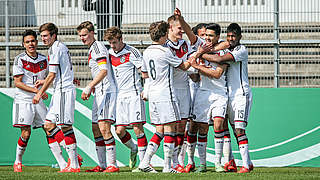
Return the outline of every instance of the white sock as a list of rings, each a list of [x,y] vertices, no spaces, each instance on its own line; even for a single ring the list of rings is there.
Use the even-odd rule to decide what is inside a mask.
[[[214,138],[215,146],[215,153],[216,163],[220,163],[221,165],[221,160],[223,151],[224,143],[224,139],[222,138]]]
[[[80,168],[78,161],[77,147],[76,143],[72,143],[74,144],[66,145],[66,150],[68,155],[70,159],[70,167],[73,168]]]
[[[155,143],[151,141],[148,144],[145,154],[142,161],[140,162],[139,167],[140,168],[144,168],[149,165],[152,157],[156,152],[159,146]]]
[[[60,146],[64,147],[62,148],[66,150],[66,147],[65,140],[63,140],[59,143],[60,145]]]
[[[114,145],[109,145],[111,146],[106,146],[107,159],[107,163],[108,165],[106,166],[113,166],[117,167],[116,158],[116,146]]]
[[[198,142],[198,150],[200,161],[200,165],[206,165],[206,152],[207,142]]]
[[[174,147],[173,155],[172,156],[173,168],[177,168],[176,167],[179,163],[178,159],[178,155],[180,154],[182,146],[181,145],[177,145],[179,146]]]
[[[249,155],[248,144],[240,144],[239,147],[240,152],[242,159],[243,163],[243,167],[250,169],[249,168],[249,163],[251,163],[251,161]]]
[[[48,144],[50,149],[56,160],[59,166],[60,170],[64,169],[67,165],[67,163],[64,158],[62,154],[61,148],[58,142],[55,141],[55,142]]]
[[[169,169],[171,169],[171,162],[173,154],[175,143],[165,143],[163,144],[164,160],[164,166],[163,170],[166,171]]]
[[[16,151],[16,157],[15,164],[22,163],[22,157],[26,149],[26,147],[22,147],[18,145],[20,144],[17,144]]]
[[[184,166],[185,154],[186,156],[187,143],[185,140],[182,146],[181,150],[178,156],[178,160],[180,165]]]
[[[143,147],[138,147],[138,155],[140,162],[142,161],[144,157],[146,152],[147,146],[141,146]]]
[[[104,169],[106,168],[106,146],[96,146],[96,150],[98,158],[99,164],[100,167]]]
[[[223,149],[223,155],[226,161],[227,162],[228,162],[233,159],[233,157],[231,145],[231,139],[229,138],[224,138]]]
[[[193,165],[194,163],[194,156],[196,145],[196,143],[188,143],[187,141],[187,151],[186,149],[188,156],[188,164],[189,164]]]

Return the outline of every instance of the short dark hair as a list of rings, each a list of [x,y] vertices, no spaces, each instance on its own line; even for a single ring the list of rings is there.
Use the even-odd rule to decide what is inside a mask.
[[[39,31],[40,33],[47,30],[47,32],[48,30],[51,36],[54,34],[58,35],[58,29],[56,25],[52,23],[44,23],[46,24],[42,24],[39,29]]]
[[[32,36],[37,40],[37,34],[34,30],[28,29],[24,31],[22,39],[22,43],[24,43],[24,38],[27,36],[31,35]]]
[[[123,34],[119,27],[114,26],[112,27],[111,27],[105,30],[104,39],[107,40],[111,40],[115,38],[119,40],[122,38],[122,34]]]
[[[239,34],[240,36],[242,31],[241,30],[241,26],[240,28],[239,24],[235,23],[231,23],[227,28],[227,33],[231,32],[238,36]]]
[[[194,27],[192,29],[193,33],[197,35],[198,35],[198,31],[199,29],[206,28],[208,24],[206,23],[200,23],[198,24]]]
[[[207,29],[215,31],[216,36],[217,35],[220,35],[221,33],[221,28],[219,24],[215,23],[211,23],[209,24],[208,24],[207,28],[206,26]]]
[[[169,28],[169,24],[167,22],[163,21],[158,21],[153,23],[152,23],[149,28],[150,38],[151,36],[152,41],[158,42],[159,41],[161,37],[165,36],[167,33]]]
[[[83,29],[87,29],[89,32],[94,31],[94,27],[93,23],[89,21],[84,21],[86,22],[82,22],[77,28],[77,31],[81,31]]]
[[[178,19],[175,15],[170,15],[172,16],[168,17],[167,21],[169,24],[173,24],[171,23],[179,20]]]

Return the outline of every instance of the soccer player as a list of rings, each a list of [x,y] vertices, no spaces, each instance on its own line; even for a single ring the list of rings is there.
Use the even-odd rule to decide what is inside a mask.
[[[13,68],[13,73],[14,83],[16,87],[16,91],[14,100],[13,105],[13,127],[21,128],[21,134],[18,140],[16,151],[16,159],[14,163],[14,172],[22,172],[22,157],[26,149],[31,133],[31,128],[38,128],[43,127],[45,118],[47,111],[46,107],[42,100],[39,101],[39,104],[32,104],[32,99],[34,95],[38,92],[38,86],[42,84],[47,74],[48,67],[48,63],[47,58],[43,55],[37,52],[37,44],[38,46],[37,36],[36,32],[32,30],[26,30],[23,34],[22,41],[25,51],[17,56],[14,61]],[[48,96],[45,92],[42,97],[44,100],[48,98]]]
[[[202,54],[206,51],[200,48],[196,55],[196,57],[202,56],[206,60],[219,63],[224,62],[228,62],[230,66],[227,73],[228,95],[229,99],[228,110],[229,120],[231,125],[235,130],[239,147],[240,152],[243,162],[243,166],[238,173],[247,173],[253,170],[253,165],[250,159],[248,147],[248,139],[245,131],[247,124],[252,102],[252,94],[248,79],[248,71],[247,67],[248,63],[248,52],[245,46],[239,43],[242,37],[241,32],[241,27],[236,23],[231,23],[227,28],[227,40],[230,45],[229,52],[223,56],[204,54]],[[228,161],[227,165],[230,163]]]
[[[190,121],[189,129],[187,135],[187,141],[188,163],[185,169],[186,172],[189,172],[195,168],[194,163],[194,153],[197,140],[197,134],[199,131],[198,144],[198,148],[200,159],[200,164],[205,165],[206,161],[206,149],[207,139],[208,125],[205,123],[198,123],[194,121]],[[214,30],[208,32],[211,40],[206,44],[204,40],[198,36],[197,37],[190,27],[184,20],[179,9],[177,7],[174,13],[179,21],[183,29],[186,33],[191,42],[195,42],[192,47],[197,50],[200,46],[211,51],[217,51],[228,48],[230,43],[224,42],[217,42],[214,40],[215,34]],[[229,143],[230,148],[225,148],[224,155],[227,156],[232,156],[230,141],[230,133],[228,139],[226,133],[224,140],[229,139],[224,143],[225,147]],[[206,171],[206,166],[200,166],[196,171],[200,172]],[[196,78],[195,73],[190,76],[193,81],[196,81],[201,78]],[[200,33],[203,31],[199,31],[195,27],[193,30]],[[215,26],[211,29],[216,29],[220,35],[220,30],[218,30]],[[227,126],[224,128],[227,129],[225,133],[229,132]],[[204,63],[202,59],[199,59],[200,63]],[[201,23],[198,28],[201,27]],[[193,105],[195,100],[193,99]],[[193,116],[194,119],[197,116]],[[234,166],[236,168],[235,163]],[[194,112],[191,113],[194,114]],[[229,151],[226,150],[229,149]]]
[[[94,27],[92,23],[88,21],[84,21],[77,28],[78,33],[82,42],[89,47],[88,56],[89,56],[88,61],[91,71],[93,79],[85,88],[80,97],[84,100],[88,100],[88,99],[95,89],[95,94],[93,102],[92,113],[92,128],[95,140],[97,153],[99,162],[99,165],[92,169],[85,171],[88,172],[118,172],[119,169],[116,163],[116,151],[115,140],[111,132],[111,126],[115,121],[116,91],[117,91],[109,59],[109,55],[108,51],[102,42],[94,40]],[[107,161],[106,158],[106,153],[107,155]]]
[[[143,54],[144,63],[141,70],[143,78],[148,78],[149,81],[146,86],[149,92],[145,92],[149,102],[150,119],[152,124],[156,125],[156,132],[151,139],[149,143],[144,157],[142,161],[139,165],[139,170],[146,172],[156,172],[150,165],[150,161],[152,157],[156,152],[163,137],[164,139],[163,149],[164,151],[164,165],[163,172],[168,172],[177,173],[179,172],[171,168],[171,162],[176,140],[175,138],[176,126],[176,122],[180,120],[180,115],[174,88],[173,87],[173,68],[179,68],[186,71],[190,66],[189,62],[183,62],[182,59],[176,57],[173,51],[164,43],[167,41],[169,24],[163,21],[151,23],[149,30],[153,44],[146,49]]]
[[[110,50],[109,48],[110,59],[113,69],[118,90],[116,120],[116,132],[122,143],[128,147],[131,151],[129,166],[131,168],[135,167],[137,153],[141,162],[147,147],[147,140],[144,132],[143,125],[146,121],[145,110],[145,106],[144,102],[141,98],[142,85],[141,85],[139,73],[143,62],[143,58],[140,52],[135,48],[123,42],[122,32],[117,26],[106,29],[104,38],[110,43]],[[134,143],[129,132],[126,131],[126,127],[132,124],[137,140],[137,144]]]
[[[214,120],[215,144],[216,162],[215,164],[216,172],[224,172],[224,169],[221,165],[221,161],[223,145],[224,129],[223,125],[226,113],[228,98],[227,93],[225,71],[227,67],[227,64],[221,65],[212,62],[204,61],[204,66],[196,63],[192,63],[193,67],[198,70],[201,75],[200,87],[196,92],[194,100],[193,114],[194,113],[196,118],[192,121],[196,122],[197,126],[199,130],[199,136],[207,136],[208,130],[209,121]],[[220,37],[221,29],[220,24],[212,23],[207,26],[206,33],[206,43],[214,45],[218,43]],[[196,170],[199,172],[206,172],[206,151],[202,152],[198,145],[199,154],[200,158],[200,167]],[[214,53],[216,54],[222,55],[226,52],[222,50],[220,51]],[[206,142],[197,142],[203,145],[206,150]],[[198,132],[194,132],[190,131],[190,134],[194,134]]]
[[[178,159],[178,154],[179,156],[184,141],[184,137],[186,124],[190,114],[191,96],[189,82],[189,78],[187,72],[184,71],[176,67],[173,72],[173,86],[175,90],[177,101],[179,107],[181,120],[177,122],[177,131],[176,135],[177,141],[176,143],[172,161],[173,161],[173,168],[180,172],[184,172],[184,166],[180,165]],[[169,28],[167,45],[169,46],[174,53],[175,56],[185,62],[190,54],[194,51],[189,43],[182,38],[182,33],[183,33],[181,25],[179,21],[175,15],[173,15],[168,18],[168,22],[170,26]],[[190,39],[192,45],[194,44],[196,39]]]
[[[33,98],[32,102],[37,105],[41,98],[53,81],[53,86],[54,90],[44,126],[46,131],[50,148],[53,149],[56,158],[61,169],[59,172],[80,172],[80,166],[79,162],[82,158],[79,157],[77,153],[77,147],[76,140],[72,126],[74,122],[75,94],[76,95],[75,87],[73,83],[74,77],[71,60],[68,48],[61,42],[57,40],[58,28],[52,23],[46,23],[40,26],[39,30],[43,44],[49,47],[48,53],[49,67],[49,73],[45,80],[42,87]],[[63,158],[57,158],[56,154],[61,154],[59,143],[64,146],[68,154],[70,160],[67,166]],[[58,128],[57,125],[61,126],[62,131]]]

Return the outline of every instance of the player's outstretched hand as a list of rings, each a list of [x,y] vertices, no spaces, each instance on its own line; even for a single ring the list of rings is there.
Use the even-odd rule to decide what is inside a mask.
[[[32,101],[33,104],[38,104],[41,98],[41,94],[37,93],[34,97]]]
[[[37,80],[35,83],[35,87],[38,88],[44,84],[45,80]]]
[[[175,8],[174,15],[177,16],[181,16],[181,11],[177,8]]]
[[[42,96],[43,101],[44,100],[47,100],[48,98],[48,94],[46,93],[45,92]]]

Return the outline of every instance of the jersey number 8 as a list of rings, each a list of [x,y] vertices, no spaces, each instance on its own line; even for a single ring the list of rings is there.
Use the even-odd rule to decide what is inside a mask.
[[[150,72],[151,77],[154,81],[156,78],[156,73],[154,60],[151,59],[149,62]]]

